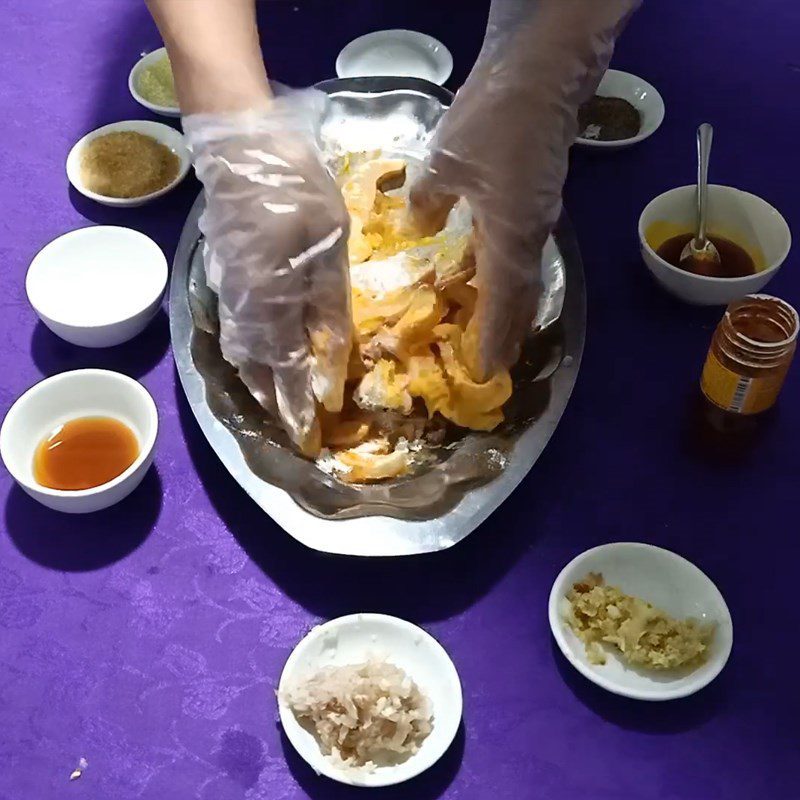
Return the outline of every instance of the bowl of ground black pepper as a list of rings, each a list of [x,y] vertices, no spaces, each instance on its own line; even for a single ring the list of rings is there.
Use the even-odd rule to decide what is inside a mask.
[[[182,134],[169,126],[152,121],[123,121],[104,126],[86,135],[75,144],[68,156],[66,166],[68,179],[77,191],[96,202],[110,206],[138,206],[162,196],[179,184],[187,174],[191,161]]]
[[[631,146],[647,138],[656,131],[664,119],[665,109],[663,99],[653,86],[635,75],[617,70],[608,69],[598,87],[595,96],[581,106],[578,113],[578,137],[575,143],[588,147],[618,149]]]

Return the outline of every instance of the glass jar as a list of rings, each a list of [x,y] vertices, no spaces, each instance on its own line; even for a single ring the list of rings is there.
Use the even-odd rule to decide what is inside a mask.
[[[713,336],[701,378],[701,387],[704,397],[715,407],[733,415],[755,415],[770,409],[777,399],[795,352],[798,329],[798,314],[792,306],[780,299],[766,295],[749,295],[729,305]]]

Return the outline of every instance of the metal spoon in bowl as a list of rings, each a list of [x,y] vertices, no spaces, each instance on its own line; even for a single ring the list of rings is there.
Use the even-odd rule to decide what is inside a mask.
[[[680,264],[683,268],[688,268],[691,262],[705,262],[720,263],[719,253],[714,245],[706,236],[707,194],[707,186],[709,159],[713,136],[713,127],[707,123],[703,123],[698,128],[697,135],[698,176],[697,183],[697,213],[696,234],[685,246],[681,253]]]

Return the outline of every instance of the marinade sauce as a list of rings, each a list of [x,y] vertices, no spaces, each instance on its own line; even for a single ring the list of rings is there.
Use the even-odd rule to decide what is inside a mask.
[[[754,274],[756,270],[754,260],[746,250],[732,241],[723,237],[715,235],[706,237],[715,245],[720,257],[719,264],[709,259],[688,260],[681,263],[681,254],[684,248],[693,237],[693,233],[689,232],[672,237],[661,244],[656,251],[657,255],[672,265],[691,273],[709,277],[726,278],[735,278]]]
[[[119,420],[107,417],[83,417],[74,419],[58,426],[38,445],[34,457],[34,478],[40,485],[57,490],[73,491],[97,487],[114,479],[131,466],[138,457],[140,450],[137,438],[133,431]]]

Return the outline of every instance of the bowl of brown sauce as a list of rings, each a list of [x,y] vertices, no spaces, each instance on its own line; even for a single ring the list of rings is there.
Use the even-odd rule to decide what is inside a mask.
[[[720,254],[720,263],[696,262],[682,263],[680,257],[685,245],[694,236],[696,187],[692,185],[675,188],[656,197],[645,208],[640,217],[638,230],[642,257],[649,271],[664,289],[686,302],[699,305],[721,305],[759,291],[777,274],[791,247],[791,234],[785,219],[775,208],[760,197],[733,187],[711,184],[708,188],[708,235]]]
[[[27,494],[51,509],[69,513],[87,513],[106,508],[122,500],[138,486],[152,463],[158,428],[158,417],[155,403],[145,388],[132,378],[112,371],[88,369],[62,373],[35,384],[11,406],[0,429],[0,454],[10,474]]]

